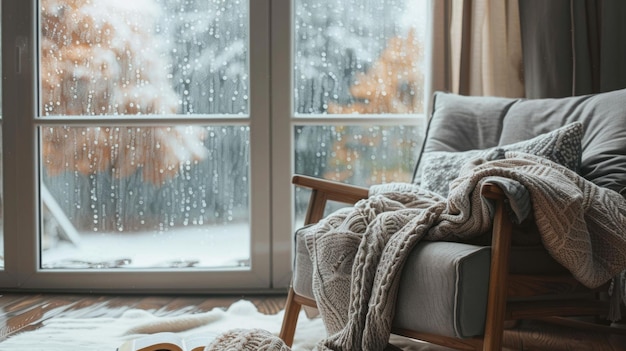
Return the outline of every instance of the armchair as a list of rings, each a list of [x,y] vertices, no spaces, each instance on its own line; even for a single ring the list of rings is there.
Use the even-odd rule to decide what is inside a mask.
[[[502,350],[505,321],[535,319],[598,331],[626,335],[626,329],[618,328],[605,320],[611,314],[616,320],[624,304],[619,303],[618,311],[610,311],[611,303],[606,296],[611,280],[592,289],[582,284],[547,251],[537,233],[537,226],[532,215],[519,224],[511,215],[510,202],[501,186],[496,182],[486,184],[481,191],[483,197],[492,201],[494,211],[492,232],[472,242],[419,241],[409,254],[401,275],[391,333],[461,350]],[[596,185],[626,196],[626,89],[607,93],[572,98],[531,100],[488,97],[468,97],[445,93],[436,93],[424,143],[416,168],[414,183],[447,197],[448,183],[458,175],[459,162],[476,156],[486,158],[494,148],[534,153],[566,166]],[[290,346],[296,329],[297,316],[302,306],[316,307],[312,284],[311,259],[299,230],[296,234],[294,274],[285,309],[285,314],[280,336]],[[313,189],[304,224],[316,223],[323,218],[326,202],[330,200],[353,204],[369,196],[369,189],[295,174],[292,184]],[[573,124],[581,124],[584,134],[569,130],[548,147],[542,137]],[[618,284],[613,287],[612,299],[624,298]],[[626,213],[623,202],[616,208],[622,215]],[[579,138],[576,143],[569,140],[572,135]],[[591,320],[583,318],[568,318],[594,316]]]

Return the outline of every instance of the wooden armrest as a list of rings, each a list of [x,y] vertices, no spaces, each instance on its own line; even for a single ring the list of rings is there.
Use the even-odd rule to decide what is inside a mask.
[[[293,175],[292,182],[294,185],[308,188],[325,193],[327,200],[336,201],[344,203],[349,203],[353,204],[360,200],[368,197],[369,192],[368,188],[341,183],[334,181],[317,178],[303,175]]]
[[[325,207],[327,201],[335,201],[348,204],[353,204],[368,197],[369,193],[368,188],[346,184],[334,181],[303,175],[294,175],[292,178],[292,183],[297,186],[313,189],[305,218],[305,225],[319,221],[323,216]],[[505,200],[504,192],[496,184],[485,184],[482,190],[482,194],[487,198],[498,200]]]
[[[306,214],[304,224],[310,224],[319,221],[323,216],[327,201],[336,201],[349,204],[353,204],[362,199],[367,198],[370,191],[366,188],[308,176],[300,175],[294,175],[291,182],[295,185],[312,189],[311,195]]]
[[[505,199],[505,195],[503,190],[497,185],[489,183],[485,183],[482,189],[482,195],[489,199],[498,200],[503,200]]]

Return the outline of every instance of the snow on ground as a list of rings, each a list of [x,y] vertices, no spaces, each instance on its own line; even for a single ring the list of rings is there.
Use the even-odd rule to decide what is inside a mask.
[[[174,228],[162,233],[151,232],[131,233],[81,233],[79,245],[75,245],[67,241],[60,241],[53,247],[42,252],[42,263],[45,268],[108,268],[117,261],[121,263],[121,268],[146,268],[187,267],[191,266],[205,268],[236,267],[248,265],[250,257],[250,231],[248,223],[242,223],[218,226],[202,226]],[[123,260],[130,259],[130,262]]]

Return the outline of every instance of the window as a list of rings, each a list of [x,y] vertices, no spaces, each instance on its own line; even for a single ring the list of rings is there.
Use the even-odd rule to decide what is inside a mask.
[[[279,111],[273,134],[287,137],[273,142],[291,146],[275,148],[274,152],[281,159],[293,158],[293,164],[274,164],[273,178],[275,186],[289,182],[293,172],[365,186],[383,182],[410,181],[421,144],[424,129],[423,106],[424,69],[423,65],[426,1],[342,1],[338,0],[322,1],[296,0],[293,4],[293,63],[284,58],[274,61],[274,76],[293,78],[293,93],[275,85],[273,91],[279,98],[273,104]],[[284,240],[290,240],[294,229],[301,225],[311,192],[304,189],[295,189],[295,208],[293,226],[279,222],[280,210],[274,207],[274,232],[287,233]],[[292,199],[283,194],[274,194],[277,206]],[[287,17],[289,9],[276,9],[275,17]],[[286,273],[276,284],[287,284],[291,276]],[[288,255],[279,256],[275,254],[274,261],[288,259]],[[344,204],[330,205],[329,212]],[[289,27],[275,31],[279,33],[288,32]],[[274,41],[288,42],[289,38],[281,38]],[[283,96],[290,97],[292,101],[282,101]]]
[[[43,219],[41,234],[41,268],[81,268],[96,265],[124,268],[185,267],[224,268],[248,267],[250,263],[249,169],[250,157],[248,34],[248,8],[245,2],[200,1],[184,2],[167,0],[135,1],[131,5],[113,1],[79,2],[40,0],[40,95],[41,195]],[[56,117],[73,116],[61,125],[46,125],[46,119]],[[132,120],[140,114],[153,120],[136,126]],[[90,116],[101,116],[107,123],[90,124]],[[160,116],[169,116],[170,123],[158,125]],[[116,124],[117,116],[127,117],[126,124]],[[185,117],[195,117],[193,124]],[[229,122],[218,122],[226,117]]]
[[[366,1],[260,1],[98,0],[88,1],[32,0],[2,5],[16,15],[6,18],[11,33],[3,33],[3,65],[11,90],[2,94],[5,99],[3,128],[10,148],[2,164],[5,171],[5,240],[7,251],[3,285],[37,289],[201,291],[227,289],[266,289],[286,287],[290,278],[291,234],[301,215],[306,193],[292,191],[289,179],[293,171],[363,185],[392,181],[409,181],[422,136],[423,22],[406,13],[420,13],[419,2],[404,0]]]

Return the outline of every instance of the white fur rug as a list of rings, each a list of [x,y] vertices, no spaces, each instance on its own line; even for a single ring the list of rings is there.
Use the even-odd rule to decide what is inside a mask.
[[[234,328],[262,328],[278,335],[282,322],[283,312],[273,315],[266,315],[259,312],[250,301],[241,300],[231,305],[227,311],[217,308],[205,313],[190,314],[173,317],[157,317],[143,310],[128,310],[119,318],[53,318],[45,322],[43,327],[33,331],[24,332],[9,338],[0,344],[0,351],[65,351],[70,350],[93,351],[114,351],[126,340],[135,338],[148,334],[164,331],[176,332],[182,336],[199,334],[216,335]],[[326,335],[321,319],[307,319],[305,313],[300,314],[293,350],[311,350],[317,342]]]
[[[226,311],[217,308],[208,312],[169,317],[157,317],[144,310],[128,310],[120,318],[53,318],[45,322],[42,328],[17,334],[0,343],[0,351],[65,351],[69,350],[92,351],[115,351],[124,341],[153,333],[166,331],[178,333],[182,336],[203,334],[215,336],[233,328],[259,328],[267,330],[277,335],[280,329],[284,312],[273,315],[266,315],[259,312],[250,301],[240,300],[229,307]],[[308,319],[303,310],[299,317],[294,343],[292,350],[297,351],[313,350],[317,342],[327,335],[320,318]],[[405,350],[441,350],[440,348],[420,343],[412,343],[394,336],[393,343]]]

